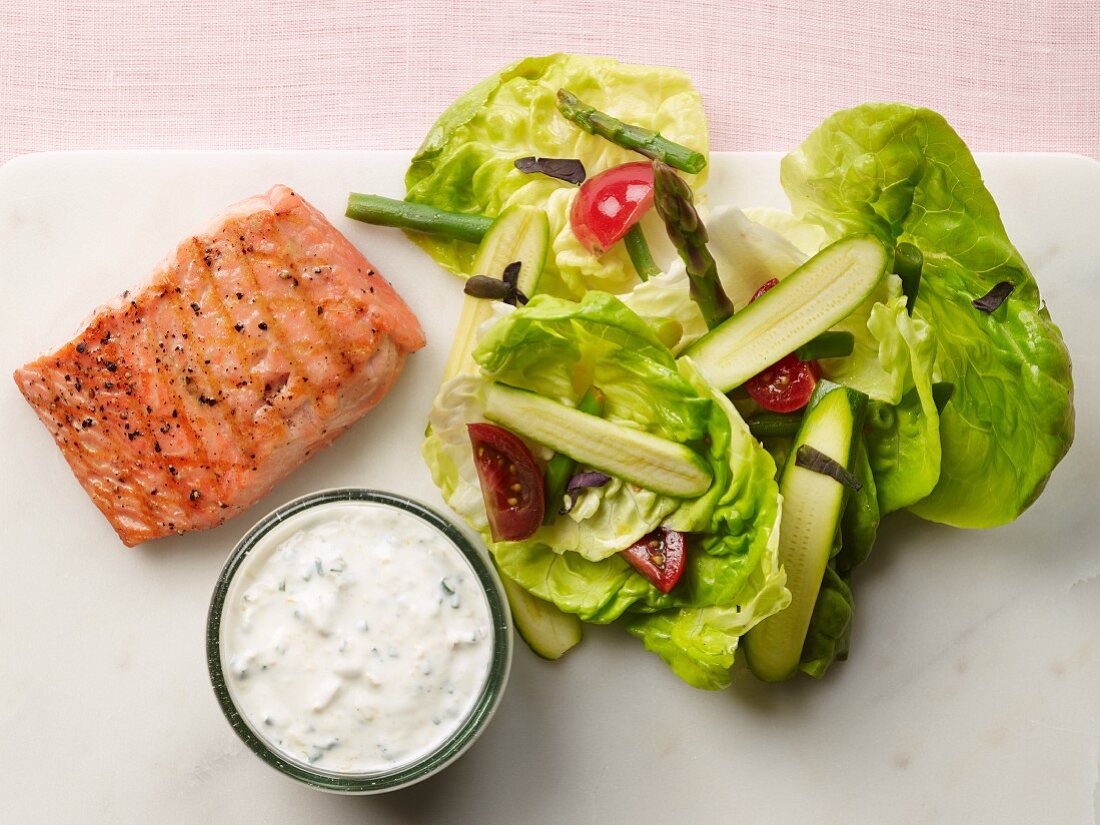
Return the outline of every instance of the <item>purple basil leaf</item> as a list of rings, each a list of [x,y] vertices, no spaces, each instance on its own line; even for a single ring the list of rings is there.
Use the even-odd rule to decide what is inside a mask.
[[[514,164],[516,168],[525,173],[541,173],[550,177],[579,185],[586,179],[586,172],[581,161],[577,159],[565,158],[538,158],[529,156],[514,160]]]
[[[515,287],[500,279],[479,275],[475,275],[467,279],[463,289],[464,293],[477,298],[508,301],[511,297],[514,301]]]
[[[569,497],[569,502],[559,510],[559,514],[564,515],[571,511],[575,505],[578,497],[584,489],[595,487],[602,487],[610,481],[610,476],[596,471],[583,471],[573,475],[567,483],[566,492]]]
[[[516,306],[519,294],[518,285],[518,280],[522,265],[522,261],[515,261],[510,263],[504,268],[502,276],[503,282],[509,286],[510,290],[509,294],[504,298],[504,302]],[[527,303],[525,295],[523,303]]]
[[[810,446],[804,444],[798,448],[795,458],[795,465],[828,476],[845,485],[857,492],[862,489],[862,483],[847,469],[834,459]]]
[[[972,305],[976,308],[987,313],[993,313],[1008,297],[1014,289],[1014,285],[1010,282],[1006,281],[1001,281],[994,286],[986,295],[972,301]]]

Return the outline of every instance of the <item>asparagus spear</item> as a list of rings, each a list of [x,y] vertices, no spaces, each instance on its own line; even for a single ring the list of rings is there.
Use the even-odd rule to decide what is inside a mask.
[[[367,223],[440,235],[478,244],[492,223],[492,219],[481,215],[450,212],[426,205],[374,195],[351,193],[349,197],[346,216]]]
[[[841,331],[825,331],[794,351],[800,360],[807,361],[828,358],[843,357],[852,354],[854,347],[854,336],[851,332]]]
[[[636,125],[625,123],[590,106],[565,89],[559,89],[557,96],[557,106],[562,115],[589,133],[602,137],[624,148],[636,151],[650,159],[662,161],[677,169],[691,173],[699,173],[706,165],[706,159],[704,155],[667,139],[656,132]]]
[[[797,433],[804,414],[800,411],[796,413],[786,413],[760,412],[746,420],[751,434],[758,439],[769,438],[792,437]]]
[[[719,280],[715,261],[706,246],[708,236],[695,208],[690,187],[670,166],[660,161],[653,161],[655,183],[654,205],[664,221],[669,237],[685,263],[690,282],[691,297],[699,306],[707,326],[711,329],[733,314],[733,306],[723,290]]]
[[[916,300],[922,273],[923,263],[923,255],[918,247],[907,242],[902,242],[896,247],[893,272],[899,276],[902,282],[903,291],[907,298],[906,306],[908,314],[912,315]]]
[[[660,274],[661,270],[656,264],[653,259],[646,239],[640,224],[635,224],[627,233],[623,240],[630,259],[641,281],[647,281],[649,277]]]

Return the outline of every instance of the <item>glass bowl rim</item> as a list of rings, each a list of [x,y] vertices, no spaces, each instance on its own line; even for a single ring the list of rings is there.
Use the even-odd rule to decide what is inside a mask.
[[[437,772],[460,756],[477,738],[493,716],[507,684],[512,656],[511,614],[499,578],[489,558],[465,530],[430,506],[411,497],[379,489],[345,487],[322,490],[298,497],[278,507],[259,520],[236,544],[219,575],[211,600],[206,624],[206,656],[210,681],[222,712],[240,739],[267,764],[287,776],[322,790],[346,793],[378,793],[413,784]],[[491,662],[480,695],[462,724],[431,752],[411,762],[390,770],[358,774],[330,772],[311,768],[286,758],[254,732],[232,700],[221,664],[221,619],[224,603],[235,575],[249,553],[271,530],[296,515],[318,506],[341,502],[356,502],[393,507],[415,516],[435,528],[454,544],[473,570],[486,597],[493,627]]]

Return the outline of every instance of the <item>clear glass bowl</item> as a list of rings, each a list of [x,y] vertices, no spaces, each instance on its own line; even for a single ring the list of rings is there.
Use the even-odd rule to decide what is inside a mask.
[[[206,643],[208,668],[213,688],[223,712],[233,729],[246,745],[266,763],[285,775],[316,788],[339,793],[360,794],[380,793],[407,786],[433,775],[463,754],[487,726],[503,694],[508,678],[512,654],[511,616],[500,581],[480,542],[448,519],[422,503],[394,493],[369,489],[345,488],[313,493],[287,503],[261,519],[234,548],[218,580],[208,613]],[[221,620],[224,603],[235,575],[250,551],[275,527],[305,511],[331,503],[356,501],[397,508],[427,523],[447,538],[469,563],[486,596],[493,628],[491,660],[485,682],[471,710],[456,730],[429,753],[412,762],[390,770],[368,773],[338,773],[315,768],[287,757],[259,736],[235,705],[223,672],[221,652]]]

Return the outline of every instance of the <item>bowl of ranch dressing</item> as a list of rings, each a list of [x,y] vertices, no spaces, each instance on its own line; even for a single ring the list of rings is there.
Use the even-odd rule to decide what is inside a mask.
[[[348,793],[377,793],[409,785],[436,773],[463,753],[486,727],[505,689],[512,655],[511,618],[497,574],[477,540],[429,507],[400,495],[376,490],[342,489],[319,492],[292,501],[263,518],[235,547],[217,583],[207,620],[207,661],[215,694],[231,726],[252,751],[284,774],[320,789]]]

